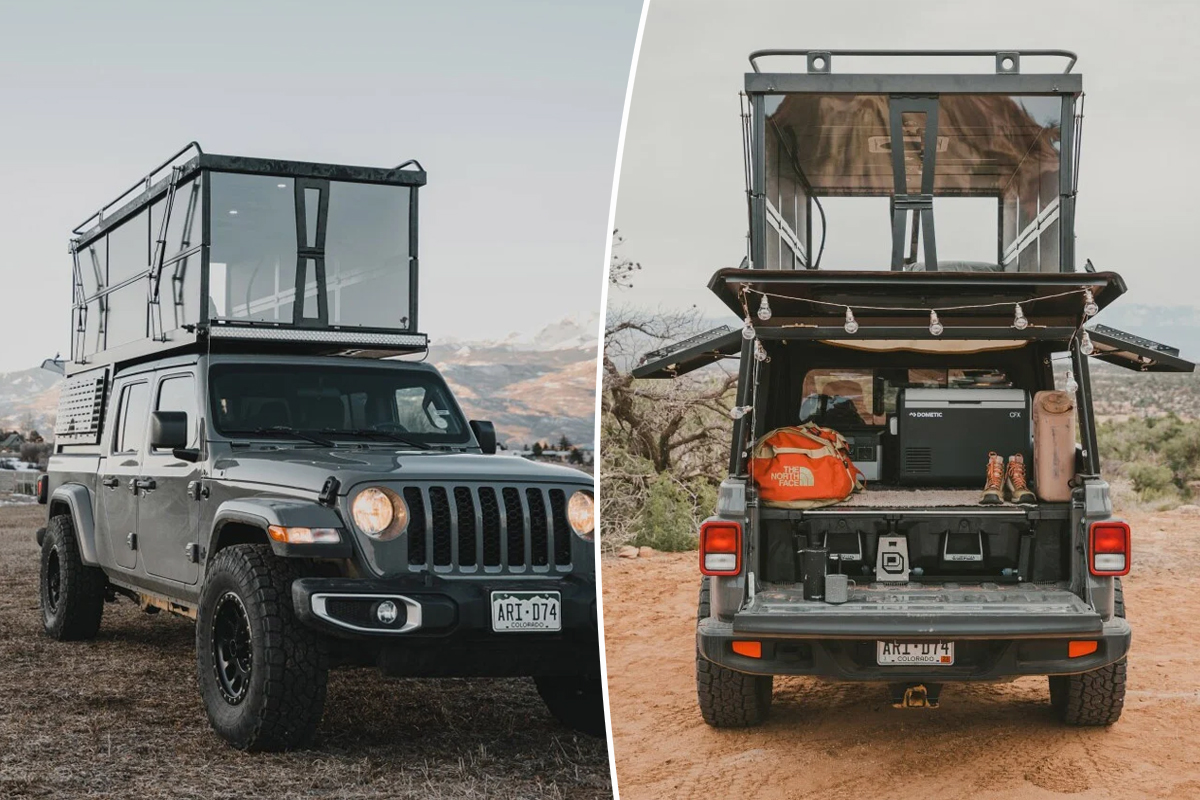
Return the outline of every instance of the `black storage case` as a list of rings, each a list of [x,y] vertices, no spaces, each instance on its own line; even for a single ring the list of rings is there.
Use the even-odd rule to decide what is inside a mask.
[[[898,398],[896,434],[900,454],[898,480],[901,484],[982,486],[986,477],[988,454],[993,451],[1006,458],[1021,453],[1032,470],[1031,410],[1029,393],[1019,389],[902,389]]]

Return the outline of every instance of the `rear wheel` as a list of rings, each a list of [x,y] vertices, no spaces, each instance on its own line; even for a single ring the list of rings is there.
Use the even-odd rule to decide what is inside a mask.
[[[199,606],[196,631],[197,675],[207,715],[215,731],[237,749],[256,751],[280,751],[303,747],[311,741],[321,718],[326,695],[328,660],[326,641],[297,620],[292,608],[291,583],[298,576],[292,564],[274,556],[269,546],[245,544],[228,547],[216,555],[208,571]]]
[[[539,693],[552,716],[565,726],[590,736],[605,737],[605,721],[601,679],[578,676],[544,676],[534,678]]]
[[[1106,726],[1115,723],[1121,716],[1126,691],[1127,661],[1123,658],[1118,662],[1090,671],[1073,675],[1049,676],[1049,684],[1051,702],[1063,723],[1079,726]],[[1125,618],[1125,607],[1121,580],[1117,577],[1115,585],[1114,612],[1116,617]]]
[[[60,641],[85,640],[95,638],[101,624],[107,579],[101,569],[84,565],[81,559],[77,536],[70,518],[60,514],[50,520],[42,540],[40,576],[40,601],[44,630],[49,636]]]
[[[696,662],[696,683],[698,700],[703,720],[712,727],[746,727],[760,724],[766,719],[772,699],[773,676],[750,675],[723,667],[704,658],[697,647]],[[710,616],[710,592],[707,578],[702,578],[698,604],[698,622]]]

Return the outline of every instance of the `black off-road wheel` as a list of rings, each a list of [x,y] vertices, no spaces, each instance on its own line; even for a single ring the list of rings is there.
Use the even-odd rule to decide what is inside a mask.
[[[1049,685],[1051,702],[1060,719],[1068,725],[1081,726],[1108,726],[1118,721],[1122,712],[1126,690],[1127,660],[1123,658],[1117,662],[1098,669],[1073,675],[1049,676]],[[1117,577],[1115,585],[1114,612],[1116,617],[1125,618],[1125,607],[1121,580]]]
[[[552,716],[563,725],[586,735],[601,738],[605,736],[605,717],[601,682],[600,678],[577,676],[543,676],[534,678],[540,696]]]
[[[80,641],[94,638],[101,624],[107,579],[101,569],[83,564],[74,527],[68,516],[58,515],[50,520],[42,540],[40,574],[40,602],[44,631],[51,637],[60,641]]]
[[[209,568],[201,597],[196,628],[197,678],[209,721],[216,732],[235,748],[250,751],[281,751],[301,748],[311,743],[322,716],[327,691],[328,653],[326,640],[297,620],[292,607],[291,582],[298,576],[292,563],[274,556],[268,545],[234,545],[218,552]]]
[[[696,660],[696,681],[698,700],[702,716],[706,723],[716,728],[745,727],[761,724],[767,717],[772,700],[773,686],[773,676],[751,675],[726,668],[705,659],[697,647]],[[710,616],[710,597],[708,581],[705,577],[701,583],[697,614],[698,622]]]

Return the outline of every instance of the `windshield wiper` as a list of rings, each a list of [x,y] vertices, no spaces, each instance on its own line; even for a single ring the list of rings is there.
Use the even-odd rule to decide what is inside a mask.
[[[335,443],[325,438],[298,430],[289,426],[272,426],[270,427],[260,427],[249,431],[243,430],[228,431],[229,435],[238,434],[253,434],[263,436],[289,436],[301,439],[325,447],[336,447]]]
[[[418,449],[426,450],[431,449],[432,445],[406,438],[396,433],[375,429],[360,428],[356,429],[345,429],[323,428],[320,433],[328,435],[346,435],[379,438],[384,438]]]

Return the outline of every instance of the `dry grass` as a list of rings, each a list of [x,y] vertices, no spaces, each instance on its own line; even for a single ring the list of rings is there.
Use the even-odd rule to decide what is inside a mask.
[[[91,643],[56,643],[42,635],[38,605],[38,552],[32,534],[43,521],[43,507],[0,507],[0,692],[0,798],[248,798],[252,797],[311,798],[595,798],[612,796],[604,742],[576,735],[552,721],[529,680],[385,680],[370,670],[341,671],[332,674],[328,702],[318,741],[313,750],[281,755],[247,755],[231,749],[210,730],[195,686],[193,628],[186,620],[143,614],[127,601],[107,606],[100,636]]]

